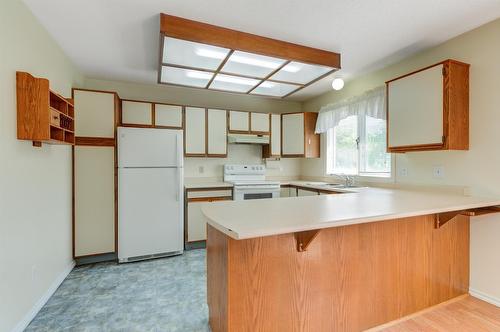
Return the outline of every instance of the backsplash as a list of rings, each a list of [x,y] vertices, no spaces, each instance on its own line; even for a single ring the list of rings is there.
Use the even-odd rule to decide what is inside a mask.
[[[228,158],[185,158],[184,171],[185,178],[222,178],[224,164],[265,164],[261,156],[261,146],[255,145],[242,145],[228,144]],[[266,176],[275,177],[296,177],[300,176],[301,166],[301,159],[291,158],[283,158],[280,160],[269,164],[267,168]]]

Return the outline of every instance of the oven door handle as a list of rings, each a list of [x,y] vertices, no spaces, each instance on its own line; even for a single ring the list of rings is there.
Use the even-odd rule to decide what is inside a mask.
[[[276,190],[280,190],[280,188],[279,186],[275,187],[263,186],[250,185],[248,186],[235,186],[234,189],[235,190],[255,189]]]

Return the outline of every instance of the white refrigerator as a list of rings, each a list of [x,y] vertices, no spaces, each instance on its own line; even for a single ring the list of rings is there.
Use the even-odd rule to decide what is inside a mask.
[[[117,132],[118,142],[118,254],[119,262],[127,262],[151,258],[181,254],[183,250],[183,136],[181,130],[119,127]]]

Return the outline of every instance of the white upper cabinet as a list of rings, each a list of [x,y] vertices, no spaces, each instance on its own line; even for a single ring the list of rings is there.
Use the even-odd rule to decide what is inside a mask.
[[[100,137],[113,138],[115,129],[115,99],[116,97],[114,93],[88,91],[75,89],[74,92],[75,119],[75,136],[92,137]]]
[[[304,113],[296,113],[292,114],[282,114],[282,136],[283,140],[282,145],[282,156],[300,156],[304,155],[305,150],[304,137]]]
[[[146,102],[142,102],[123,100],[122,103],[122,124],[139,125],[152,125],[152,103]]]
[[[207,134],[207,138],[208,142],[207,147],[207,153],[209,157],[216,155],[218,156],[227,155],[227,113],[225,110],[213,109],[208,109],[207,117],[208,121],[207,126],[208,131]]]
[[[229,111],[229,130],[232,131],[248,132],[250,129],[249,124],[250,120],[249,116],[249,112],[237,111]]]
[[[271,155],[280,156],[281,154],[281,116],[278,114],[271,114],[271,140],[270,145],[271,151]]]
[[[266,133],[270,132],[270,122],[269,124],[270,119],[270,115],[266,113],[259,113],[254,112],[250,113],[251,118],[250,121],[250,127],[251,132]]]
[[[182,128],[182,106],[161,104],[154,104],[155,114],[155,126],[174,128]]]
[[[270,114],[271,121],[270,136],[270,145],[264,145],[262,149],[262,158],[279,157],[281,156],[281,115],[277,114]]]
[[[206,152],[206,111],[204,108],[190,107],[185,107],[185,156],[194,155],[205,156]]]
[[[427,144],[442,144],[444,135],[443,130],[443,65],[439,65],[402,78],[392,82],[388,86],[388,125],[390,129],[389,141],[388,143],[389,147],[413,146]]]

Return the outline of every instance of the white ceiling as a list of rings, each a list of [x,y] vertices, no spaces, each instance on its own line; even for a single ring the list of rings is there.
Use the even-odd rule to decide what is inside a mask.
[[[281,40],[341,53],[342,59],[342,70],[337,73],[346,79],[381,67],[414,53],[442,42],[464,32],[500,17],[500,0],[281,0],[50,0],[23,0],[71,59],[87,77],[93,78],[156,84],[159,56],[159,13],[165,13]],[[330,90],[331,76],[288,98],[294,100],[304,100]]]

